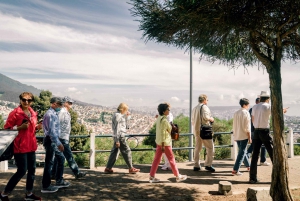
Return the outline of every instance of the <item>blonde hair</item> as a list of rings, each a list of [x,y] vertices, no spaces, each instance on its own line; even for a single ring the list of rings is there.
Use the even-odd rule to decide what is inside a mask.
[[[207,101],[207,96],[205,94],[201,94],[198,98],[199,103],[201,103],[205,101],[206,99]]]
[[[128,110],[128,105],[125,103],[120,103],[120,104],[117,109],[119,112],[123,112],[127,110]]]

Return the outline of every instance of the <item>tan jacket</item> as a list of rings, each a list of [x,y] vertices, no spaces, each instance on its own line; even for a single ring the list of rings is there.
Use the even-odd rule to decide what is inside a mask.
[[[208,106],[199,103],[196,107],[193,108],[191,120],[193,127],[194,133],[196,133],[200,132],[200,126],[203,125],[210,125],[210,121],[209,120],[211,117],[211,113],[209,108],[208,107]],[[201,113],[202,117],[201,119],[200,114],[200,109],[202,105],[203,105]]]

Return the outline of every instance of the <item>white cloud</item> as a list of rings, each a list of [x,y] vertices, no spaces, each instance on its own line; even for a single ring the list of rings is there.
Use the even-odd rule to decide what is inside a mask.
[[[224,100],[224,95],[222,93],[219,97],[219,100]]]
[[[177,97],[171,97],[171,101],[178,102],[182,101]]]
[[[73,92],[77,91],[77,88],[73,87],[69,87],[67,90],[67,91],[72,92]]]

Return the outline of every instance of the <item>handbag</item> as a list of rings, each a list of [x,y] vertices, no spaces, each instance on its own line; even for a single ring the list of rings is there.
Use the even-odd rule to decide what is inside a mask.
[[[171,132],[171,137],[172,139],[177,141],[179,138],[179,129],[177,124],[173,124],[172,122],[170,123],[172,127]]]
[[[212,139],[213,135],[213,130],[211,125],[201,125],[200,128],[200,137],[203,139]],[[200,118],[202,118],[201,112],[203,105],[202,105],[200,109]]]

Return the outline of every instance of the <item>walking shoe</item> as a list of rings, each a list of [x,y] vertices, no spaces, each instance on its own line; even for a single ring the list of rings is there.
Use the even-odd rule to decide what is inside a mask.
[[[9,199],[7,195],[3,197],[1,193],[0,192],[0,197],[1,201],[9,201]]]
[[[213,166],[205,166],[205,169],[208,171],[215,172],[215,170]]]
[[[166,171],[168,170],[170,170],[172,169],[166,166],[164,166],[160,169]]]
[[[254,184],[259,183],[259,180],[257,179],[250,179],[249,182],[250,184]]]
[[[86,176],[86,172],[78,172],[75,176],[76,179],[78,179]]]
[[[244,174],[238,171],[234,171],[233,169],[232,174],[234,176],[240,176]]]
[[[263,166],[270,166],[270,162],[269,164],[266,160],[265,162],[260,162],[260,165]]]
[[[49,187],[45,188],[44,188],[40,191],[43,193],[53,193],[58,191],[58,188],[55,186],[50,185]]]
[[[187,179],[187,175],[180,175],[176,177],[176,182],[186,181],[185,180]]]
[[[199,167],[195,167],[194,166],[193,171],[200,171],[201,170],[201,166]]]
[[[26,192],[24,200],[29,201],[41,201],[42,200],[41,197],[39,197],[33,194],[33,192],[29,197],[27,194]]]
[[[154,177],[151,177],[150,175],[149,182],[150,183],[159,183],[160,181],[160,180]]]
[[[112,168],[105,168],[104,173],[107,174],[112,174],[113,172]]]
[[[58,188],[65,188],[70,186],[70,183],[66,181],[62,180],[61,182],[56,182],[55,186]]]
[[[140,172],[140,169],[132,168],[130,169],[129,170],[129,174],[137,174],[135,173]]]

